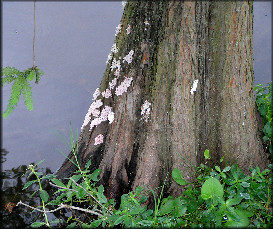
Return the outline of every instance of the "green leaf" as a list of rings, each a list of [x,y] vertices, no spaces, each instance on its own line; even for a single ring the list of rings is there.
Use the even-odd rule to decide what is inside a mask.
[[[93,173],[89,175],[89,178],[93,180],[94,181],[99,181],[98,176],[100,175],[101,171],[101,169],[99,168],[97,169],[93,172]]]
[[[62,219],[55,219],[51,221],[50,224],[57,224],[62,222]]]
[[[250,187],[250,183],[246,182],[241,182],[241,184],[240,182],[241,186],[246,187]]]
[[[67,186],[62,183],[62,182],[55,178],[51,179],[52,182],[57,185],[61,187],[65,187]]]
[[[143,220],[139,222],[136,224],[143,226],[144,227],[148,227],[152,226],[152,221],[148,220]]]
[[[86,163],[85,168],[85,170],[89,169],[89,168],[91,164],[91,159]]]
[[[207,148],[204,153],[205,159],[210,159],[210,157],[209,150]]]
[[[172,198],[171,196],[171,198],[163,200],[163,201],[158,212],[158,216],[161,216],[169,213],[173,210],[174,206],[174,200]]]
[[[65,193],[68,200],[71,201],[72,199],[72,197],[75,192],[69,191],[68,191]]]
[[[30,225],[30,226],[34,228],[37,228],[41,226],[46,225],[46,223],[44,222],[35,222]]]
[[[240,203],[242,199],[243,198],[238,195],[236,195],[233,199],[229,199],[226,201],[226,205],[229,206],[231,206],[236,205]]]
[[[77,198],[81,199],[82,198],[86,195],[86,191],[80,187],[79,188],[78,186],[74,188],[78,191],[76,194]]]
[[[223,162],[224,158],[224,156],[222,156],[220,160],[220,163]]]
[[[174,168],[172,172],[172,178],[180,185],[185,185],[187,184],[186,180],[183,179],[182,173],[179,169],[175,168]]]
[[[44,160],[40,160],[36,165],[37,166],[44,162],[46,160],[42,159]]]
[[[75,182],[79,181],[82,177],[82,175],[80,174],[76,175],[74,175],[71,177]]]
[[[221,170],[219,166],[215,166],[215,170],[219,172],[221,172]]]
[[[31,199],[36,193],[40,190],[38,190],[34,191],[31,195]]]
[[[72,223],[65,228],[70,229],[71,227],[71,229],[76,227],[76,224],[78,223],[74,222]]]
[[[222,172],[228,172],[231,168],[232,167],[228,166],[224,168]]]
[[[37,180],[34,180],[27,182],[24,186],[22,190],[24,190],[34,183],[38,181]]]
[[[14,81],[14,83],[12,87],[11,94],[9,101],[9,104],[8,104],[6,109],[3,114],[3,118],[7,118],[10,115],[17,105],[20,98],[21,93],[22,89],[22,81],[23,77],[17,77]]]
[[[104,193],[104,189],[103,185],[100,185],[98,188],[98,198],[101,203],[107,203],[107,198],[104,196],[103,191]]]
[[[36,174],[39,178],[40,177],[44,174],[41,172],[36,172]]]
[[[27,81],[26,78],[23,82],[22,92],[24,99],[25,106],[26,106],[29,111],[33,110],[33,106],[32,91],[31,87]]]
[[[114,223],[114,225],[117,225],[124,221],[124,220],[126,216],[127,215],[123,215],[119,217]]]
[[[239,221],[236,221],[232,219],[229,217],[228,216],[228,220],[226,224],[224,225],[227,227],[248,227],[249,225],[249,220],[245,213],[243,212],[245,211],[241,211],[237,209],[235,209],[235,211],[239,218]]]
[[[21,72],[15,68],[13,67],[7,66],[9,67],[6,67],[2,68],[1,73],[2,76],[1,81],[1,85],[4,86],[6,84],[8,84],[15,80],[16,78],[17,77],[21,75]]]
[[[35,74],[36,75],[34,70],[31,70],[27,76],[26,75],[27,80],[31,81],[35,78]]]
[[[100,226],[101,222],[102,224],[103,219],[100,219],[92,221],[91,226],[91,227],[95,227],[95,228]]]
[[[270,138],[272,138],[272,128],[270,124],[270,122],[267,122],[263,129],[263,131],[267,137],[268,136]]]
[[[185,201],[179,198],[176,198],[174,201],[174,205],[175,211],[174,216],[176,217],[180,217],[184,215],[186,213],[187,207],[185,204]]]
[[[250,199],[250,195],[247,193],[240,193],[240,196],[245,199]]]
[[[53,179],[57,176],[53,174],[48,174],[40,178],[43,179]]]
[[[135,193],[137,197],[140,193],[141,193],[142,189],[141,185],[140,187],[139,185],[136,189]]]
[[[201,191],[201,197],[205,200],[215,197],[222,198],[224,193],[223,188],[221,184],[218,179],[214,178],[210,178],[206,180],[202,186]]]
[[[49,195],[46,190],[40,190],[40,195],[41,199],[45,202],[47,202],[49,198]]]

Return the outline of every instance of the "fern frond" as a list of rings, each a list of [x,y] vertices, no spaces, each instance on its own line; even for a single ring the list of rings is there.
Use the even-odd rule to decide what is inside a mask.
[[[22,81],[23,77],[21,75],[14,80],[14,83],[12,87],[11,96],[9,100],[9,103],[4,113],[3,114],[3,118],[7,118],[10,115],[17,105],[20,98],[21,93],[22,89]]]
[[[20,76],[21,74],[21,72],[17,69],[13,67],[8,66],[3,68],[2,67],[1,72],[2,76],[15,76],[13,77],[17,76]]]
[[[8,84],[15,80],[16,78],[17,77],[21,75],[21,72],[17,69],[13,67],[7,66],[9,67],[5,67],[1,69],[1,76],[2,74],[1,81],[1,86],[5,86],[3,85]]]
[[[25,105],[29,111],[33,110],[33,103],[32,94],[31,87],[27,80],[24,77],[22,88],[22,93],[24,97],[24,101]]]
[[[8,84],[14,81],[16,78],[12,76],[5,76],[7,77],[2,77],[1,80],[1,86],[5,86],[3,85]]]

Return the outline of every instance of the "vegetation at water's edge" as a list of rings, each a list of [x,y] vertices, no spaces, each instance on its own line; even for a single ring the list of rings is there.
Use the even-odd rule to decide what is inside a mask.
[[[135,190],[121,196],[120,205],[117,206],[115,200],[106,198],[103,185],[99,185],[99,177],[101,169],[90,171],[91,160],[87,163],[84,169],[81,168],[77,158],[78,145],[77,136],[75,140],[70,128],[70,141],[65,141],[76,158],[75,162],[71,161],[78,169],[72,177],[62,180],[57,179],[55,174],[44,175],[38,171],[37,165],[30,165],[27,171],[29,180],[25,185],[24,189],[36,183],[40,186],[35,195],[39,194],[41,201],[40,206],[32,209],[45,213],[45,222],[35,222],[30,226],[37,227],[45,225],[49,227],[58,225],[72,228],[76,226],[89,227],[107,226],[112,227],[119,225],[125,227],[178,227],[182,226],[199,227],[273,227],[272,194],[273,164],[269,164],[269,168],[262,171],[258,167],[250,169],[250,175],[244,174],[240,168],[235,164],[231,166],[223,166],[223,157],[218,165],[211,167],[201,163],[197,168],[193,166],[194,170],[192,176],[196,178],[193,183],[188,183],[183,177],[181,171],[175,168],[172,172],[172,182],[178,183],[185,190],[181,196],[176,197],[168,196],[163,198],[164,188],[167,184],[165,179],[163,186],[158,187],[159,193],[150,188],[139,187]],[[272,84],[267,87],[268,91],[260,85],[255,86],[257,105],[263,119],[263,141],[270,147],[272,155],[272,126]],[[64,209],[79,212],[83,218],[74,214],[64,220],[59,218],[49,221],[47,216],[49,208],[51,213]],[[56,188],[52,199],[41,183],[47,179],[53,190]],[[149,196],[153,196],[155,206],[149,210],[146,205]],[[210,153],[208,149],[203,153],[207,162],[210,158]],[[23,205],[32,207],[20,202],[16,205]]]
[[[172,170],[172,182],[176,182],[184,188],[185,190],[181,196],[175,197],[170,196],[163,198],[164,187],[166,186],[166,179],[160,190],[159,195],[156,194],[155,190],[139,187],[135,190],[121,196],[119,207],[115,207],[117,203],[112,199],[108,200],[104,194],[104,186],[98,185],[99,179],[100,169],[90,172],[91,160],[87,163],[84,169],[81,169],[77,160],[74,164],[78,167],[78,171],[64,183],[52,174],[43,175],[43,173],[37,171],[37,165],[30,165],[27,172],[30,179],[24,186],[24,190],[35,183],[39,183],[39,190],[35,191],[40,195],[41,201],[41,205],[35,209],[45,213],[45,222],[36,222],[32,223],[31,227],[39,227],[45,225],[49,227],[56,226],[67,226],[67,228],[82,227],[96,227],[101,226],[113,227],[117,225],[125,227],[178,227],[182,226],[201,227],[269,227],[273,226],[272,205],[272,181],[273,177],[272,170],[272,164],[269,165],[269,169],[262,171],[258,168],[250,168],[251,175],[245,175],[237,165],[227,166],[221,169],[220,166],[208,167],[206,163],[194,168],[195,172],[192,176],[196,177],[196,181],[190,184],[184,179],[180,170],[176,169]],[[84,214],[86,214],[83,221],[80,216],[73,214],[65,220],[61,219],[56,219],[49,221],[47,217],[48,209],[53,209],[49,212],[54,212],[64,208]],[[54,193],[55,198],[51,199],[47,191],[42,188],[41,181],[47,179],[53,188],[57,188]],[[149,210],[145,204],[150,194],[154,197],[155,206]],[[71,149],[74,149],[75,157],[78,148],[77,141],[75,142],[72,134],[71,143]],[[210,160],[210,155],[207,149],[204,154],[206,160]],[[30,207],[20,201],[17,205],[21,204]],[[219,162],[223,164],[223,157]]]
[[[13,67],[8,66],[1,69],[1,84],[2,88],[5,84],[9,84],[13,82],[10,99],[6,109],[3,114],[3,118],[7,118],[12,112],[16,107],[20,98],[21,94],[23,94],[25,106],[26,106],[28,110],[33,110],[33,103],[31,85],[30,87],[29,81],[32,81],[35,77],[36,79],[35,83],[38,83],[40,80],[40,78],[43,74],[43,72],[38,68],[36,66],[23,71],[21,71]]]
[[[261,84],[258,84],[258,85],[254,87],[256,94],[256,103],[259,111],[262,117],[262,119],[263,125],[262,123],[263,131],[263,141],[267,152],[268,149],[269,150],[271,158],[270,158],[272,162],[273,160],[273,146],[272,142],[273,132],[272,124],[273,126],[272,119],[272,114],[273,110],[272,101],[273,100],[272,96],[272,83],[273,82],[269,83],[265,87]]]

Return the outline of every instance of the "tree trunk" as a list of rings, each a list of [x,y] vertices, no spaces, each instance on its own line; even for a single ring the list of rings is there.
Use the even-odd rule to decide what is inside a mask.
[[[80,135],[78,157],[82,166],[91,158],[93,169],[100,167],[102,171],[101,176],[108,197],[114,198],[140,185],[155,188],[162,185],[167,174],[175,168],[180,169],[188,182],[193,179],[190,163],[196,166],[204,161],[203,152],[209,148],[213,163],[217,162],[224,156],[224,165],[236,163],[246,172],[252,166],[266,167],[269,161],[263,150],[260,133],[258,129],[257,113],[253,89],[254,80],[253,69],[253,32],[252,3],[245,1],[233,2],[191,1],[187,2],[177,1],[133,1],[126,4],[121,23],[121,31],[116,37],[117,51],[107,67],[100,88],[101,92],[109,87],[109,83],[114,79],[113,58],[120,59],[121,67],[117,85],[112,91],[112,97],[106,99],[101,95],[96,99],[102,99],[103,104],[111,107],[115,114],[113,124],[105,121],[90,130],[90,121],[83,129]],[[67,159],[57,172],[59,178],[70,177],[76,168]],[[117,96],[115,92],[125,77],[132,77],[132,84],[124,94]],[[166,191],[173,195],[181,194],[181,188],[174,184],[167,186]],[[141,115],[141,109],[146,100],[151,103],[151,113],[147,121],[148,113]],[[135,51],[131,63],[121,61],[131,50]],[[95,139],[100,133],[104,136],[104,142],[94,146]],[[192,91],[194,80],[198,80],[196,91]],[[127,34],[129,24],[132,32]],[[73,160],[73,153],[68,156]],[[92,116],[91,120],[97,118]]]

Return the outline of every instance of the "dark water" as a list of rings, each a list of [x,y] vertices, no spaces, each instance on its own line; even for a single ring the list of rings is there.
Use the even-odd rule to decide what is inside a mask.
[[[99,85],[106,66],[105,61],[114,41],[115,27],[119,24],[123,10],[120,2],[36,2],[36,63],[45,73],[38,85],[33,85],[34,110],[30,112],[25,107],[22,100],[9,118],[2,121],[3,126],[2,133],[2,175],[1,184],[2,192],[1,211],[3,218],[2,222],[5,228],[17,226],[25,227],[38,219],[43,220],[42,215],[36,212],[32,213],[24,207],[13,208],[11,213],[4,207],[8,202],[16,203],[20,200],[33,206],[40,205],[39,198],[31,198],[31,194],[35,190],[35,186],[27,191],[21,191],[26,179],[21,177],[27,167],[31,163],[46,159],[41,166],[45,173],[54,173],[63,161],[65,156],[58,152],[57,147],[67,155],[70,151],[52,131],[59,131],[68,138],[69,134],[69,124],[71,120],[74,133],[81,127],[86,113],[92,101],[92,94]],[[2,7],[3,18],[2,31],[3,47],[2,45],[3,66],[13,66],[21,70],[31,67],[32,63],[33,15],[33,2],[3,2]],[[255,84],[271,82],[271,2],[254,2],[254,60]],[[11,87],[5,86],[2,91],[2,112],[6,107],[10,94]]]

